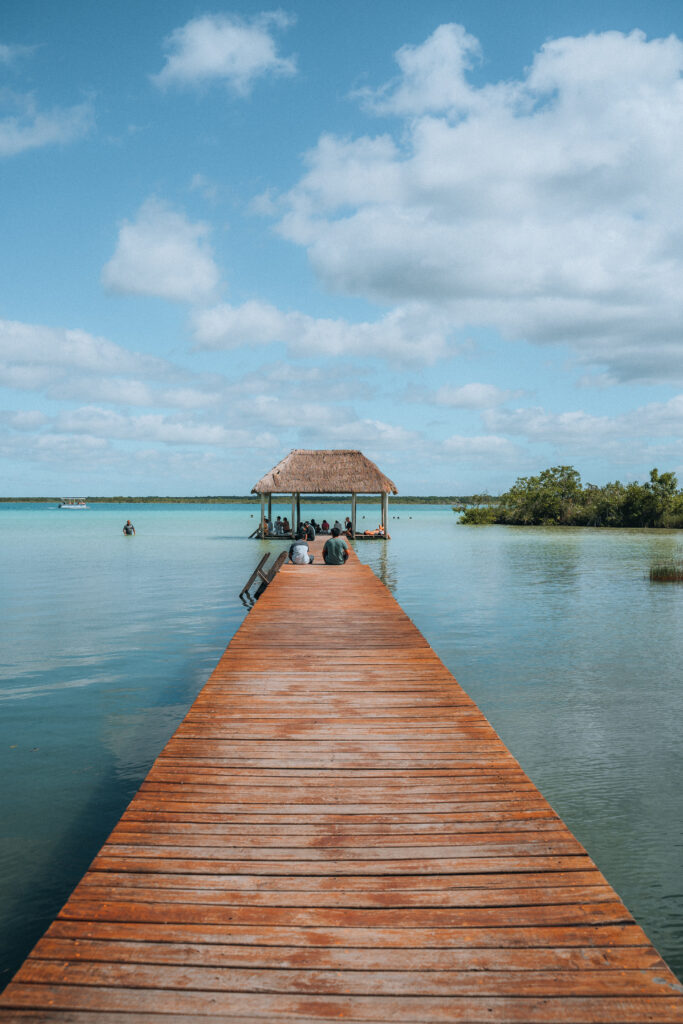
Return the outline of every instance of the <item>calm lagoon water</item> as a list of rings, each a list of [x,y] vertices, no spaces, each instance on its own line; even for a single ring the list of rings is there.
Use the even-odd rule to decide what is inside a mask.
[[[649,565],[670,556],[683,558],[683,535],[675,532],[461,527],[449,507],[392,504],[389,542],[357,542],[358,553],[380,576],[599,865],[679,977],[683,975],[683,804],[681,723],[683,719],[683,586],[649,584]],[[0,764],[3,808],[0,835],[0,989],[56,914],[138,787],[156,755],[176,727],[247,611],[236,596],[262,552],[283,543],[248,541],[259,511],[247,505],[96,505],[86,512],[66,512],[44,505],[0,505]],[[304,506],[315,518],[344,516],[347,505]],[[358,506],[368,525],[376,525],[380,504]],[[130,515],[138,536],[124,539],[120,527]]]

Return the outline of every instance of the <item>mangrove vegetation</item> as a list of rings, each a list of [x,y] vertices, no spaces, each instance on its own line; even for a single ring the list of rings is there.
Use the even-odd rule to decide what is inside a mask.
[[[601,486],[590,484],[582,485],[580,473],[573,466],[556,466],[544,470],[538,476],[520,477],[507,492],[477,506],[454,505],[455,510],[462,513],[461,522],[468,525],[495,524],[520,525],[546,525],[612,527],[683,528],[683,491],[679,489],[676,475],[672,472],[662,472],[652,468],[648,482],[623,484],[618,481]]]

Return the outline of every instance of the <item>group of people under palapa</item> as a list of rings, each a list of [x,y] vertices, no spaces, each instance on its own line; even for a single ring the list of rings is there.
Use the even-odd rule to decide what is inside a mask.
[[[327,520],[323,519],[322,523],[317,523],[314,518],[300,523],[296,533],[296,540],[303,538],[313,540],[317,534],[327,535],[336,530],[350,539],[354,536],[352,520],[347,516],[343,527],[338,519],[331,528]],[[277,516],[275,521],[264,517],[261,528],[263,537],[278,537],[292,535],[292,528],[287,517]],[[384,527],[381,523],[375,530],[363,530],[363,536],[385,537]]]
[[[262,524],[264,536],[287,536],[292,530],[288,518],[277,516],[275,521],[264,518]],[[317,523],[315,519],[300,522],[297,532],[297,538],[305,533],[309,528],[313,530],[313,536],[308,539],[314,539],[317,534],[330,534],[332,528],[327,520],[323,519],[322,523]],[[343,530],[339,520],[335,521],[334,526],[341,532],[350,533],[352,526],[351,520],[347,516]]]

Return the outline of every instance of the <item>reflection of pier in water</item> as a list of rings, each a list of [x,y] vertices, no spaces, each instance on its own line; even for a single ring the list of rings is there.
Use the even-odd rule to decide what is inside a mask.
[[[244,621],[207,683],[71,898],[0,998],[0,1020],[76,1022],[190,1020],[265,1020],[614,1022],[683,1021],[682,989],[590,858],[550,807],[381,582],[352,554],[345,568],[321,565],[319,539],[314,566],[285,566]]]

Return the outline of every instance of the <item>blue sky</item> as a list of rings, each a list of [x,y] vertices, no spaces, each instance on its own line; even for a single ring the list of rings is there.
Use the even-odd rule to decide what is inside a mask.
[[[243,493],[291,448],[361,448],[408,494],[499,492],[521,475],[569,462],[591,483],[645,478],[652,465],[683,474],[683,184],[683,6],[677,1],[560,4],[505,0],[410,3],[393,0],[300,0],[277,9],[250,2],[197,4],[176,0],[4,3],[0,20],[0,174],[2,178],[0,349],[0,495]]]

